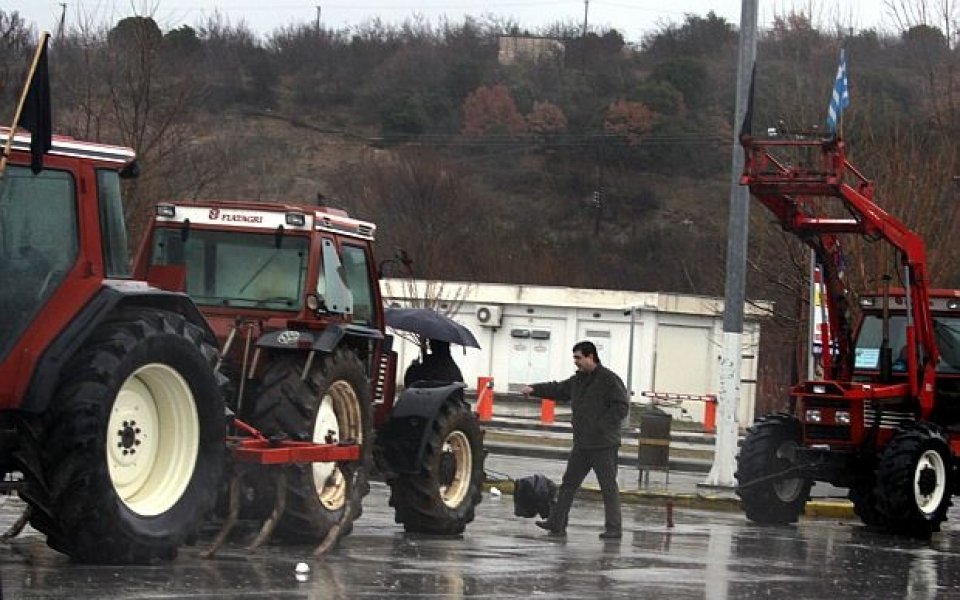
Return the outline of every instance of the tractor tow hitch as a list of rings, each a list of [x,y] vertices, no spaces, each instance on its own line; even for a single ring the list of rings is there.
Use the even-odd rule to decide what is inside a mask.
[[[246,550],[254,550],[269,539],[286,508],[287,480],[287,467],[296,464],[323,462],[338,463],[345,476],[348,496],[359,494],[363,484],[364,470],[359,468],[361,457],[361,446],[352,440],[343,442],[322,444],[278,438],[268,438],[255,428],[239,419],[234,419],[233,424],[236,429],[247,434],[243,436],[228,436],[227,441],[233,460],[233,473],[230,479],[228,502],[228,515],[211,545],[201,556],[211,559],[222,546],[238,521],[242,478],[248,474],[260,475],[263,471],[245,469],[250,465],[279,467],[270,471],[276,492],[271,513],[264,521],[254,540],[247,545]],[[331,549],[340,538],[344,525],[355,517],[351,512],[354,502],[348,502],[343,515],[315,550],[314,555],[322,555]]]

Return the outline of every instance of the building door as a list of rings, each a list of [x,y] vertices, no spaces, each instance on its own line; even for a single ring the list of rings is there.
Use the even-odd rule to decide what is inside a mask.
[[[510,341],[508,381],[508,390],[513,391],[519,391],[524,385],[550,380],[551,346],[551,332],[547,327],[530,327],[514,328],[510,330]]]

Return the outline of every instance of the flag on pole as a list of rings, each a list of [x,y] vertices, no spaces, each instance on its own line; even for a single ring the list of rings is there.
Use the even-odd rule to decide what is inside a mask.
[[[849,96],[845,50],[841,48],[840,57],[840,61],[834,86],[831,99],[829,105],[826,123],[828,130],[833,133],[837,133],[840,129],[841,117],[843,109],[849,105]]]
[[[746,107],[740,130],[739,137],[741,138],[752,134],[753,111],[755,90],[756,68],[755,62],[751,71]]]
[[[39,173],[43,168],[43,155],[52,148],[52,116],[48,64],[47,59],[47,43],[50,35],[45,33],[41,36],[40,45],[36,58],[34,67],[29,80],[19,124],[23,128],[31,132],[31,168],[34,173]]]

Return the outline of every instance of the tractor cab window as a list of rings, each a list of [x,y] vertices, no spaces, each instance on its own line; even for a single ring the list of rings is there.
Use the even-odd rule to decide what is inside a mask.
[[[155,231],[152,243],[151,264],[160,266],[181,265],[186,266],[186,291],[198,304],[286,311],[300,311],[303,301],[308,259],[308,238],[299,236],[204,230],[184,228],[162,228]]]
[[[369,265],[365,249],[361,247],[344,245],[342,249],[342,260],[347,282],[353,294],[354,302],[354,322],[369,325],[374,324],[373,311],[374,304]]]
[[[941,356],[937,366],[937,371],[943,373],[960,373],[960,316],[955,317],[935,317],[934,322],[934,330],[937,343]],[[857,339],[855,354],[855,369],[872,370],[879,369],[880,349],[882,338],[882,318],[878,315],[865,315]],[[889,342],[893,358],[892,370],[894,374],[905,372],[907,367],[906,346],[906,328],[907,320],[905,315],[891,315],[889,325]]]
[[[938,372],[951,373],[960,373],[960,315],[953,317],[935,317],[934,322],[934,332],[940,354],[940,360],[937,367]]]
[[[27,167],[9,166],[0,182],[0,316],[0,358],[4,357],[45,303],[58,287],[76,261],[79,247],[73,178],[69,173],[47,169],[36,175]]]
[[[117,171],[102,169],[97,171],[98,196],[101,234],[103,247],[103,256],[105,273],[107,277],[116,278],[129,278],[131,271],[129,261],[127,236],[124,221],[123,209],[119,175]]]
[[[855,369],[875,370],[879,369],[880,351],[883,333],[881,316],[868,314],[864,316],[858,335],[855,351]],[[901,368],[897,358],[905,344],[906,317],[902,315],[891,315],[889,323],[889,344],[893,351],[894,371],[905,371],[905,366]]]

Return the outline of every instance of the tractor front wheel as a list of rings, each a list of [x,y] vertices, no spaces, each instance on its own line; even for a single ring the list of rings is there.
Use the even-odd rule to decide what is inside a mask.
[[[897,533],[919,537],[926,537],[940,530],[940,525],[946,518],[947,511],[951,504],[952,474],[953,467],[950,450],[941,430],[934,425],[927,423],[915,423],[902,428],[887,444],[883,450],[877,467],[875,493],[887,527]]]
[[[344,535],[352,529],[352,523],[362,512],[362,499],[369,491],[368,472],[371,460],[372,426],[369,388],[362,364],[354,352],[346,349],[340,349],[322,358],[320,366],[312,369],[306,380],[300,378],[306,360],[301,354],[280,358],[269,367],[256,402],[254,424],[266,435],[282,434],[294,440],[309,441],[321,444],[356,443],[361,447],[361,462],[351,464],[328,463],[295,464],[288,467],[286,508],[277,526],[277,534],[291,541],[315,543],[324,540],[333,527],[341,522],[345,510],[350,509],[347,522],[341,524]],[[274,500],[270,497],[261,499],[261,503]]]
[[[793,474],[793,457],[800,441],[800,422],[788,414],[772,414],[760,419],[749,428],[737,459],[737,471],[735,475],[738,481],[737,493],[740,497],[742,506],[748,519],[761,524],[788,524],[796,522],[809,498],[812,482],[809,478]]]

